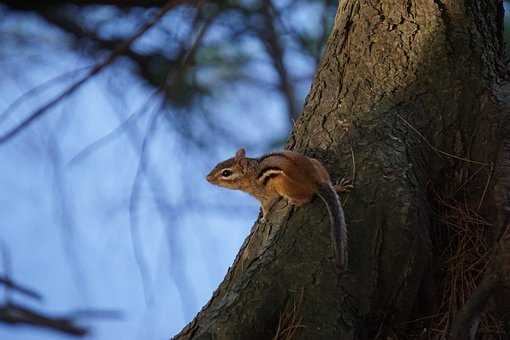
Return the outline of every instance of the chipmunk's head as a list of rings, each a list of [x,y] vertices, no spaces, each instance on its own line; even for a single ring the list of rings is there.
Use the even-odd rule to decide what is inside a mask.
[[[234,157],[219,163],[214,168],[206,177],[207,181],[212,184],[231,189],[243,189],[249,184],[250,180],[248,176],[249,168],[249,162],[245,155],[245,149],[242,148],[237,151]]]

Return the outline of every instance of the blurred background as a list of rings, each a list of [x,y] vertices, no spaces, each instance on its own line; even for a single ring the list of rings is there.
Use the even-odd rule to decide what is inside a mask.
[[[259,212],[257,201],[242,193],[218,188],[207,183],[203,178],[218,161],[231,157],[240,146],[253,156],[283,147],[293,122],[301,110],[335,17],[337,1],[321,0],[169,1],[126,0],[0,1],[0,206],[0,339],[66,339],[78,333],[89,339],[167,339],[182,329],[206,303],[226,273]]]

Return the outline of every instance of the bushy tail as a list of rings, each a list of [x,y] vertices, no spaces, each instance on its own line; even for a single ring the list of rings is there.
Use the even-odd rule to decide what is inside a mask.
[[[335,254],[336,264],[339,271],[347,270],[348,261],[347,246],[347,232],[343,209],[337,194],[330,183],[319,186],[318,195],[326,205],[329,214],[331,226],[331,234],[332,242]]]

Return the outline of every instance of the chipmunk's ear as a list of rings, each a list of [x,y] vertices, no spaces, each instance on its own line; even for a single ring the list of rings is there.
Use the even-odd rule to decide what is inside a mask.
[[[242,148],[238,150],[235,155],[234,160],[237,162],[244,158],[245,158],[245,150],[246,149]]]

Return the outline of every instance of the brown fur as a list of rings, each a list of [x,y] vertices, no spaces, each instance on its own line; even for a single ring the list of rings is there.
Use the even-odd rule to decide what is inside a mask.
[[[260,163],[259,177],[264,174],[265,169],[272,169],[276,168],[284,170],[281,176],[276,176],[268,182],[267,186],[282,196],[288,199],[290,203],[300,206],[309,202],[317,192],[320,185],[330,183],[329,175],[320,162],[315,159],[307,157],[295,152],[289,151],[282,151],[284,152],[272,154],[268,157],[264,157]]]
[[[315,194],[318,194],[326,206],[330,217],[332,237],[337,265],[340,270],[345,268],[347,264],[347,236],[343,211],[336,192],[345,191],[350,187],[342,184],[333,187],[328,172],[318,160],[290,151],[269,154],[257,159],[245,158],[245,149],[239,149],[234,157],[220,163],[208,174],[207,179],[210,183],[227,188],[246,192],[258,199],[261,204],[264,219],[280,197],[286,198],[290,204],[300,206],[311,201]]]

